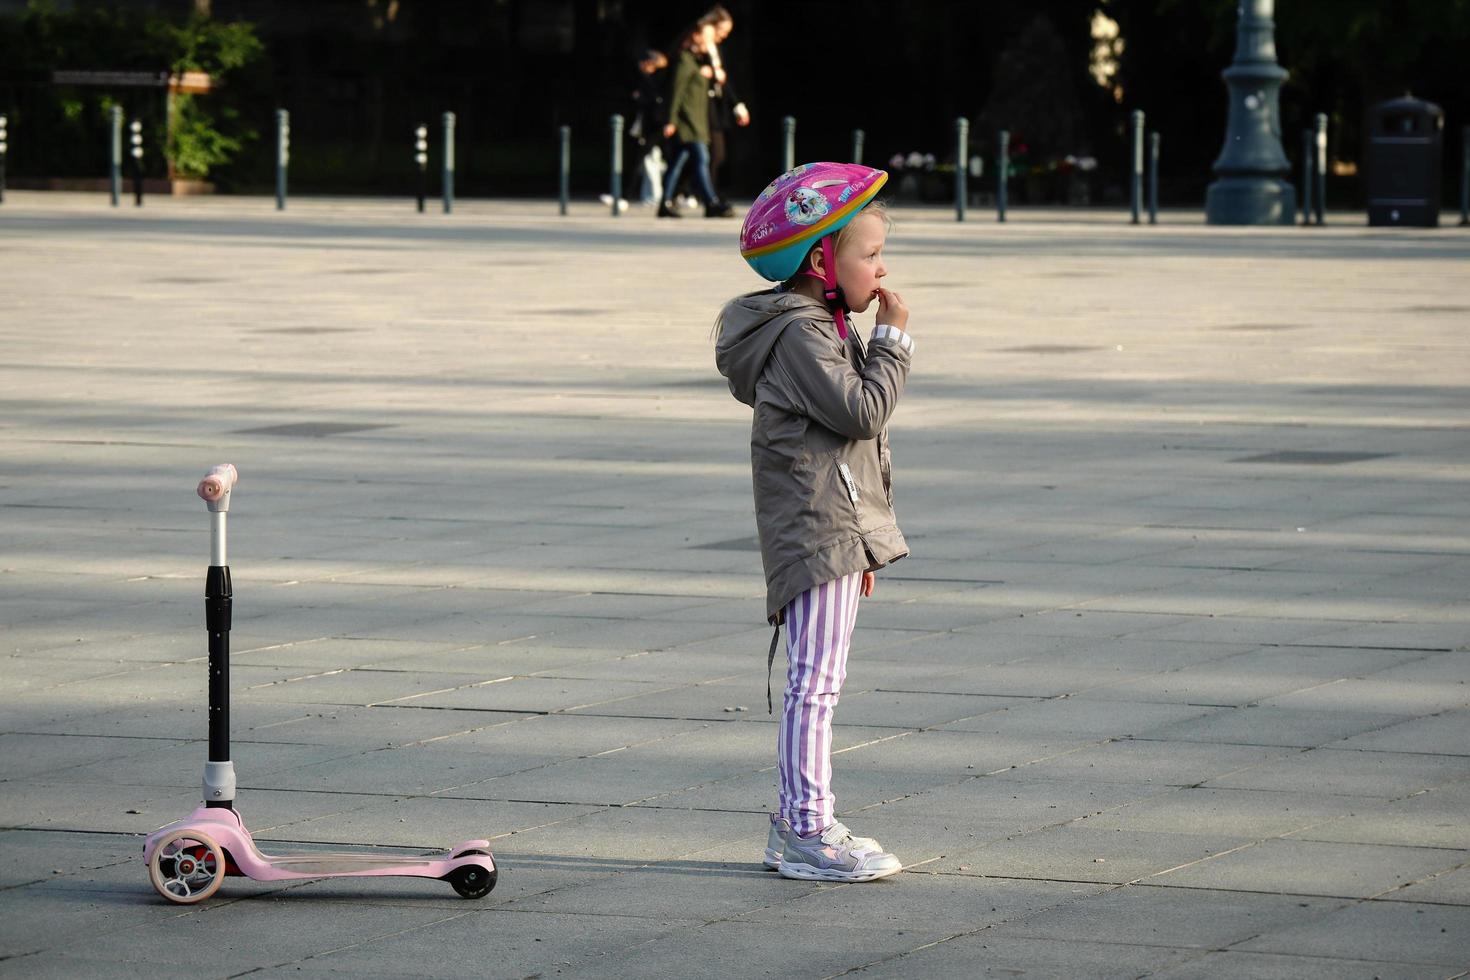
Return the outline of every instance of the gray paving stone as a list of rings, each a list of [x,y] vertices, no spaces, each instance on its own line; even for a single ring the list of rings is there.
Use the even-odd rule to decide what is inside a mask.
[[[201,802],[197,776],[191,788],[129,784],[110,786],[105,794],[99,794],[95,786],[71,780],[59,781],[25,780],[5,784],[5,792],[0,793],[0,828],[48,828],[103,833],[145,833],[192,811]]]
[[[1019,878],[1125,884],[1216,855],[1247,843],[1247,838],[1178,833],[1143,832],[1096,828],[1080,823],[1069,823],[985,844],[978,848],[947,855],[933,869],[994,878]]]
[[[1470,758],[1321,748],[1288,755],[1203,781],[1205,786],[1337,794],[1361,797],[1401,798],[1440,785],[1470,778]]]
[[[1470,868],[1461,867],[1435,877],[1415,882],[1407,887],[1380,897],[1384,900],[1400,900],[1412,902],[1440,904],[1463,907],[1470,905]]]
[[[1316,747],[1342,739],[1387,728],[1409,719],[1410,715],[1360,711],[1286,707],[1268,703],[1241,707],[1213,710],[1185,721],[1144,728],[1136,733],[1140,738],[1283,747]]]
[[[1470,916],[1464,908],[1373,901],[1356,903],[1312,921],[1276,930],[1239,945],[1240,950],[1313,955],[1413,964],[1432,964],[1462,971],[1465,967],[1464,937],[1470,925]]]
[[[568,759],[615,752],[631,747],[676,740],[687,733],[702,732],[717,723],[698,721],[615,717],[569,713],[555,713],[543,715],[519,716],[513,725],[498,725],[470,730],[444,739],[442,744],[448,748],[461,751],[480,751],[491,757],[497,754],[522,751],[528,746],[551,756]],[[481,712],[427,712],[434,714],[462,714],[472,718],[481,717]]]
[[[1006,922],[990,932],[993,937],[1026,937],[1042,939],[1061,934],[1073,940],[1148,946],[1187,947],[1210,949],[1224,948],[1291,925],[1313,921],[1342,904],[1328,900],[1300,901],[1294,898],[1249,896],[1227,891],[1197,890],[1183,891],[1144,886],[1128,886],[1082,897]]]
[[[1346,679],[1330,685],[1271,698],[1269,703],[1286,707],[1300,707],[1312,709],[1333,708],[1417,716],[1470,707],[1470,686],[1463,681],[1445,682],[1436,680],[1416,681],[1398,681],[1392,678],[1393,668],[1367,679]]]
[[[1465,862],[1470,852],[1418,847],[1330,844],[1304,840],[1264,840],[1255,845],[1149,878],[1149,883],[1158,885],[1347,898],[1369,898],[1442,872]]]
[[[521,770],[507,775],[478,779],[455,788],[454,795],[472,795],[478,798],[517,800],[531,799],[602,806],[631,804],[675,793],[744,774],[750,767],[704,761],[678,762],[674,760],[620,755],[552,762],[538,768]]]
[[[693,919],[706,922],[732,917],[748,917],[753,910],[790,907],[816,891],[808,884],[789,881],[752,862],[726,863],[694,858],[631,865],[619,871],[541,892],[516,901],[515,910],[585,915],[604,915],[611,909],[620,909],[624,914],[655,919]],[[630,893],[641,896],[636,905],[628,902]]]
[[[1094,818],[1094,826],[1140,831],[1204,834],[1233,834],[1249,837],[1268,837],[1306,830],[1336,818],[1382,806],[1380,801],[1364,798],[1297,793],[1195,788],[1183,788],[1163,792]]]
[[[1208,952],[1198,957],[1164,969],[1153,975],[1171,980],[1202,980],[1206,978],[1249,977],[1259,980],[1339,980],[1346,977],[1371,977],[1375,980],[1442,980],[1446,973],[1442,968],[1362,959],[1347,959],[1325,956],[1252,953],[1234,950]]]
[[[1313,706],[1326,687],[1348,682],[1349,672],[1377,670],[1394,662],[1381,655],[1368,658],[1357,656],[1304,656],[1292,651],[1270,648],[1211,661],[1207,664],[1125,680],[1083,691],[1079,697],[1125,700],[1177,701],[1184,703],[1241,706],[1265,700],[1282,706]],[[1362,711],[1361,702],[1353,705]],[[1377,690],[1378,677],[1372,682]]]
[[[9,733],[0,733],[0,780],[7,781],[37,776],[47,776],[100,762],[124,759],[128,757],[169,748],[177,744],[174,740]]]
[[[395,703],[427,708],[491,711],[534,712],[584,710],[618,712],[631,700],[656,698],[665,693],[673,694],[684,689],[675,687],[668,682],[615,681],[566,677],[516,677],[512,676],[454,688],[429,691],[394,699]]]
[[[1011,977],[1028,974],[1093,977],[1102,980],[1124,980],[1150,974],[1191,957],[1190,949],[1133,945],[1110,942],[1085,942],[1051,936],[1044,940],[998,936],[987,930],[933,944],[914,944],[907,953],[896,952],[854,974],[864,978],[909,978],[917,976],[940,978]]]
[[[1168,786],[1192,786],[1240,772],[1251,772],[1269,760],[1290,756],[1298,750],[1269,747],[1129,739],[1115,739],[1096,744],[1079,745],[1076,750],[1036,761],[1028,765],[1025,773],[1028,778],[1048,778],[1131,783],[1156,783]]]
[[[555,764],[558,756],[535,752],[493,753],[447,747],[452,739],[413,746],[381,749],[364,753],[338,754],[330,758],[266,771],[241,770],[251,788],[297,791],[415,795],[445,791],[494,777]],[[243,767],[246,756],[243,749],[236,752]]]
[[[1470,744],[1470,711],[1460,710],[1444,712],[1417,718],[1406,719],[1399,723],[1348,737],[1334,746],[1373,751],[1404,752],[1432,754],[1466,755],[1470,753],[1465,747]]]
[[[931,730],[899,733],[886,732],[883,739],[848,749],[836,749],[833,765],[845,771],[886,769],[949,774],[957,778],[996,772],[1014,767],[1027,767],[1028,771],[1066,757],[1091,743],[1086,741]]]
[[[856,833],[877,838],[908,865],[944,858],[930,870],[952,870],[970,861],[963,856],[984,845],[1018,835],[1086,819],[1089,826],[1112,810],[1166,791],[1151,786],[1010,780],[986,776],[943,785],[877,805],[842,811],[838,814]]]
[[[466,840],[489,839],[498,862],[501,850],[524,851],[521,835],[595,812],[598,808],[555,804],[494,801],[437,797],[376,798],[374,803],[358,795],[345,796],[350,808],[336,809],[284,827],[278,834],[289,842],[334,843],[427,849],[449,847]]]
[[[1218,710],[1210,707],[1157,703],[1091,700],[1078,698],[1060,698],[1034,702],[1006,702],[1001,709],[943,725],[944,730],[980,732],[1010,735],[1047,735],[1090,739],[1121,738],[1186,727]]]
[[[1060,649],[1039,653],[1027,658],[1026,663],[1050,665],[1064,670],[1076,668],[1083,671],[1106,668],[1149,674],[1224,661],[1257,648],[1255,644],[1186,640],[1155,640],[1150,632],[1118,638],[1104,638],[1082,643],[1072,643]]]
[[[125,835],[96,835],[20,830],[0,831],[0,888],[46,883],[61,887],[96,888],[99,878],[116,879],[115,868],[132,869],[131,881],[135,886],[138,880],[136,872],[141,868],[141,847],[136,839]]]
[[[652,976],[684,976],[711,975],[731,968],[724,950],[743,949],[738,969],[745,976],[779,978],[792,975],[792,951],[768,940],[769,926],[741,921],[710,922],[661,936],[646,944],[619,950],[595,961],[576,964],[570,976],[632,978]],[[882,955],[883,951],[909,943],[922,943],[943,937],[923,924],[900,929],[878,927],[854,928],[841,924],[827,924],[831,941],[803,953],[801,969],[809,969],[813,974],[834,975]]]
[[[588,680],[619,681],[633,681],[661,687],[681,683],[693,683],[724,679],[748,678],[758,671],[754,658],[748,654],[738,655],[703,654],[695,657],[680,649],[619,654],[565,665],[534,670],[535,676]]]
[[[453,645],[453,649],[430,653],[388,658],[362,665],[375,668],[450,673],[478,673],[496,676],[532,674],[541,671],[551,673],[562,667],[591,668],[613,662],[620,658],[637,656],[629,651],[610,648],[559,648],[547,645],[532,646],[515,641],[489,644]]]
[[[215,955],[238,971],[290,962],[322,949],[320,932],[309,919],[302,916],[296,903],[290,901],[237,903],[185,913],[159,916],[158,900],[155,895],[147,904],[152,906],[153,921],[134,923],[126,929],[111,929],[107,934],[109,959],[142,964],[157,961],[158,949],[182,941],[185,936],[208,937]],[[333,909],[333,919],[342,929],[333,937],[332,946],[351,946],[402,933],[417,934],[434,923],[467,913],[430,908],[419,910],[358,903]],[[48,946],[75,947],[75,935],[56,935]],[[270,936],[269,942],[261,942],[261,936]]]
[[[1463,849],[1470,848],[1470,827],[1464,819],[1465,808],[1470,805],[1470,783],[1462,781],[1426,790],[1401,799],[1358,809],[1352,813],[1302,831],[1296,835],[1305,839],[1354,843],[1379,843]]]
[[[82,785],[105,787],[136,784],[159,786],[199,786],[207,754],[207,742],[203,739],[192,743],[179,743],[145,748],[125,758],[86,765],[65,771],[65,777]],[[294,770],[333,759],[358,757],[363,754],[359,748],[273,743],[253,743],[237,741],[232,749],[240,785],[251,786],[277,772]]]
[[[1142,676],[1143,671],[1114,668],[1020,662],[1000,665],[990,665],[957,671],[947,667],[944,673],[926,677],[921,674],[898,679],[886,685],[894,689],[914,692],[985,695],[1044,698],[1075,694],[1079,692],[1129,680]],[[857,670],[850,668],[849,679]]]
[[[462,689],[509,680],[508,676],[487,671],[475,673],[446,673],[393,669],[365,668],[306,674],[277,683],[244,687],[240,698],[241,702],[262,701],[277,704],[282,703],[366,706],[422,699]]]

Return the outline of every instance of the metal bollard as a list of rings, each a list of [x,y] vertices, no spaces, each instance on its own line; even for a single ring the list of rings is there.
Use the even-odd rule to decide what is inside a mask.
[[[795,141],[796,119],[789,115],[782,118],[783,142],[783,174],[795,168]]]
[[[1158,222],[1158,195],[1159,165],[1161,145],[1161,134],[1155,130],[1149,137],[1148,210],[1149,214],[1148,223],[1155,226]]]
[[[428,131],[426,125],[419,125],[415,130],[415,161],[418,168],[417,210],[420,214],[425,212],[427,182],[428,143],[427,139]]]
[[[453,210],[455,163],[455,136],[456,116],[453,111],[442,113],[443,137],[443,155],[442,178],[443,214],[451,214]]]
[[[134,188],[135,207],[141,207],[143,203],[143,158],[144,154],[142,128],[142,122],[136,119],[130,122],[132,164]]]
[[[567,215],[569,206],[570,154],[571,134],[571,127],[563,124],[559,129],[559,210],[561,215]]]
[[[997,166],[997,220],[1001,223],[1006,222],[1009,161],[1009,153],[1010,133],[1006,130],[1001,130],[998,135]]]
[[[0,114],[0,203],[4,203],[6,161],[8,150],[8,117]]]
[[[276,209],[280,211],[285,210],[287,197],[287,170],[289,159],[289,111],[279,108],[276,112],[277,146],[276,151]]]
[[[861,165],[863,154],[865,138],[865,131],[859,128],[853,130],[852,137],[852,163]]]
[[[1312,205],[1311,200],[1313,181],[1313,171],[1312,160],[1314,148],[1314,135],[1312,130],[1303,128],[1302,132],[1301,155],[1301,203],[1302,227],[1310,226],[1312,222]]]
[[[615,113],[610,118],[611,142],[611,172],[610,187],[612,216],[617,217],[620,213],[620,208],[623,160],[623,144],[624,116]]]
[[[969,120],[964,117],[958,117],[955,122],[956,150],[955,177],[955,199],[956,221],[962,223],[965,219],[966,204],[968,196],[966,182],[968,171],[968,150]]]
[[[1462,156],[1461,179],[1461,215],[1460,226],[1470,226],[1470,125],[1462,127]]]
[[[1319,112],[1315,117],[1314,162],[1314,202],[1317,226],[1325,225],[1325,206],[1327,151],[1327,136],[1328,116]]]
[[[111,109],[110,186],[111,206],[118,207],[120,202],[121,187],[123,109],[115,104]]]
[[[1134,110],[1130,115],[1132,154],[1131,152],[1130,196],[1131,223],[1136,225],[1140,223],[1140,215],[1142,199],[1142,187],[1144,164],[1144,132],[1145,116],[1141,110]]]

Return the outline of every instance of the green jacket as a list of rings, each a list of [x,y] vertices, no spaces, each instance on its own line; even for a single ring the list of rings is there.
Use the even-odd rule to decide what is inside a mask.
[[[709,116],[709,82],[700,74],[699,65],[692,51],[686,48],[681,51],[673,71],[668,108],[668,119],[677,126],[676,136],[679,140],[686,143],[710,143]]]

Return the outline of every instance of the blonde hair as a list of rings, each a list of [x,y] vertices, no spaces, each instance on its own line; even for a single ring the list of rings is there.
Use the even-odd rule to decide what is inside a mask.
[[[874,199],[857,212],[836,234],[834,244],[834,254],[841,252],[853,236],[856,219],[864,215],[871,214],[879,218],[883,225],[886,234],[893,230],[893,221],[885,201],[880,199]],[[808,252],[797,269],[796,273],[784,283],[782,288],[788,290],[792,288],[799,277],[812,267],[812,254],[820,248],[820,238]]]

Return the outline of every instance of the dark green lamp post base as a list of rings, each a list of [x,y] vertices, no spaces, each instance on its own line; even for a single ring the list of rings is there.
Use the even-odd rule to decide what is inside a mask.
[[[1206,198],[1206,223],[1213,225],[1293,225],[1296,206],[1295,188],[1283,180],[1252,176],[1220,179],[1208,186]]]

